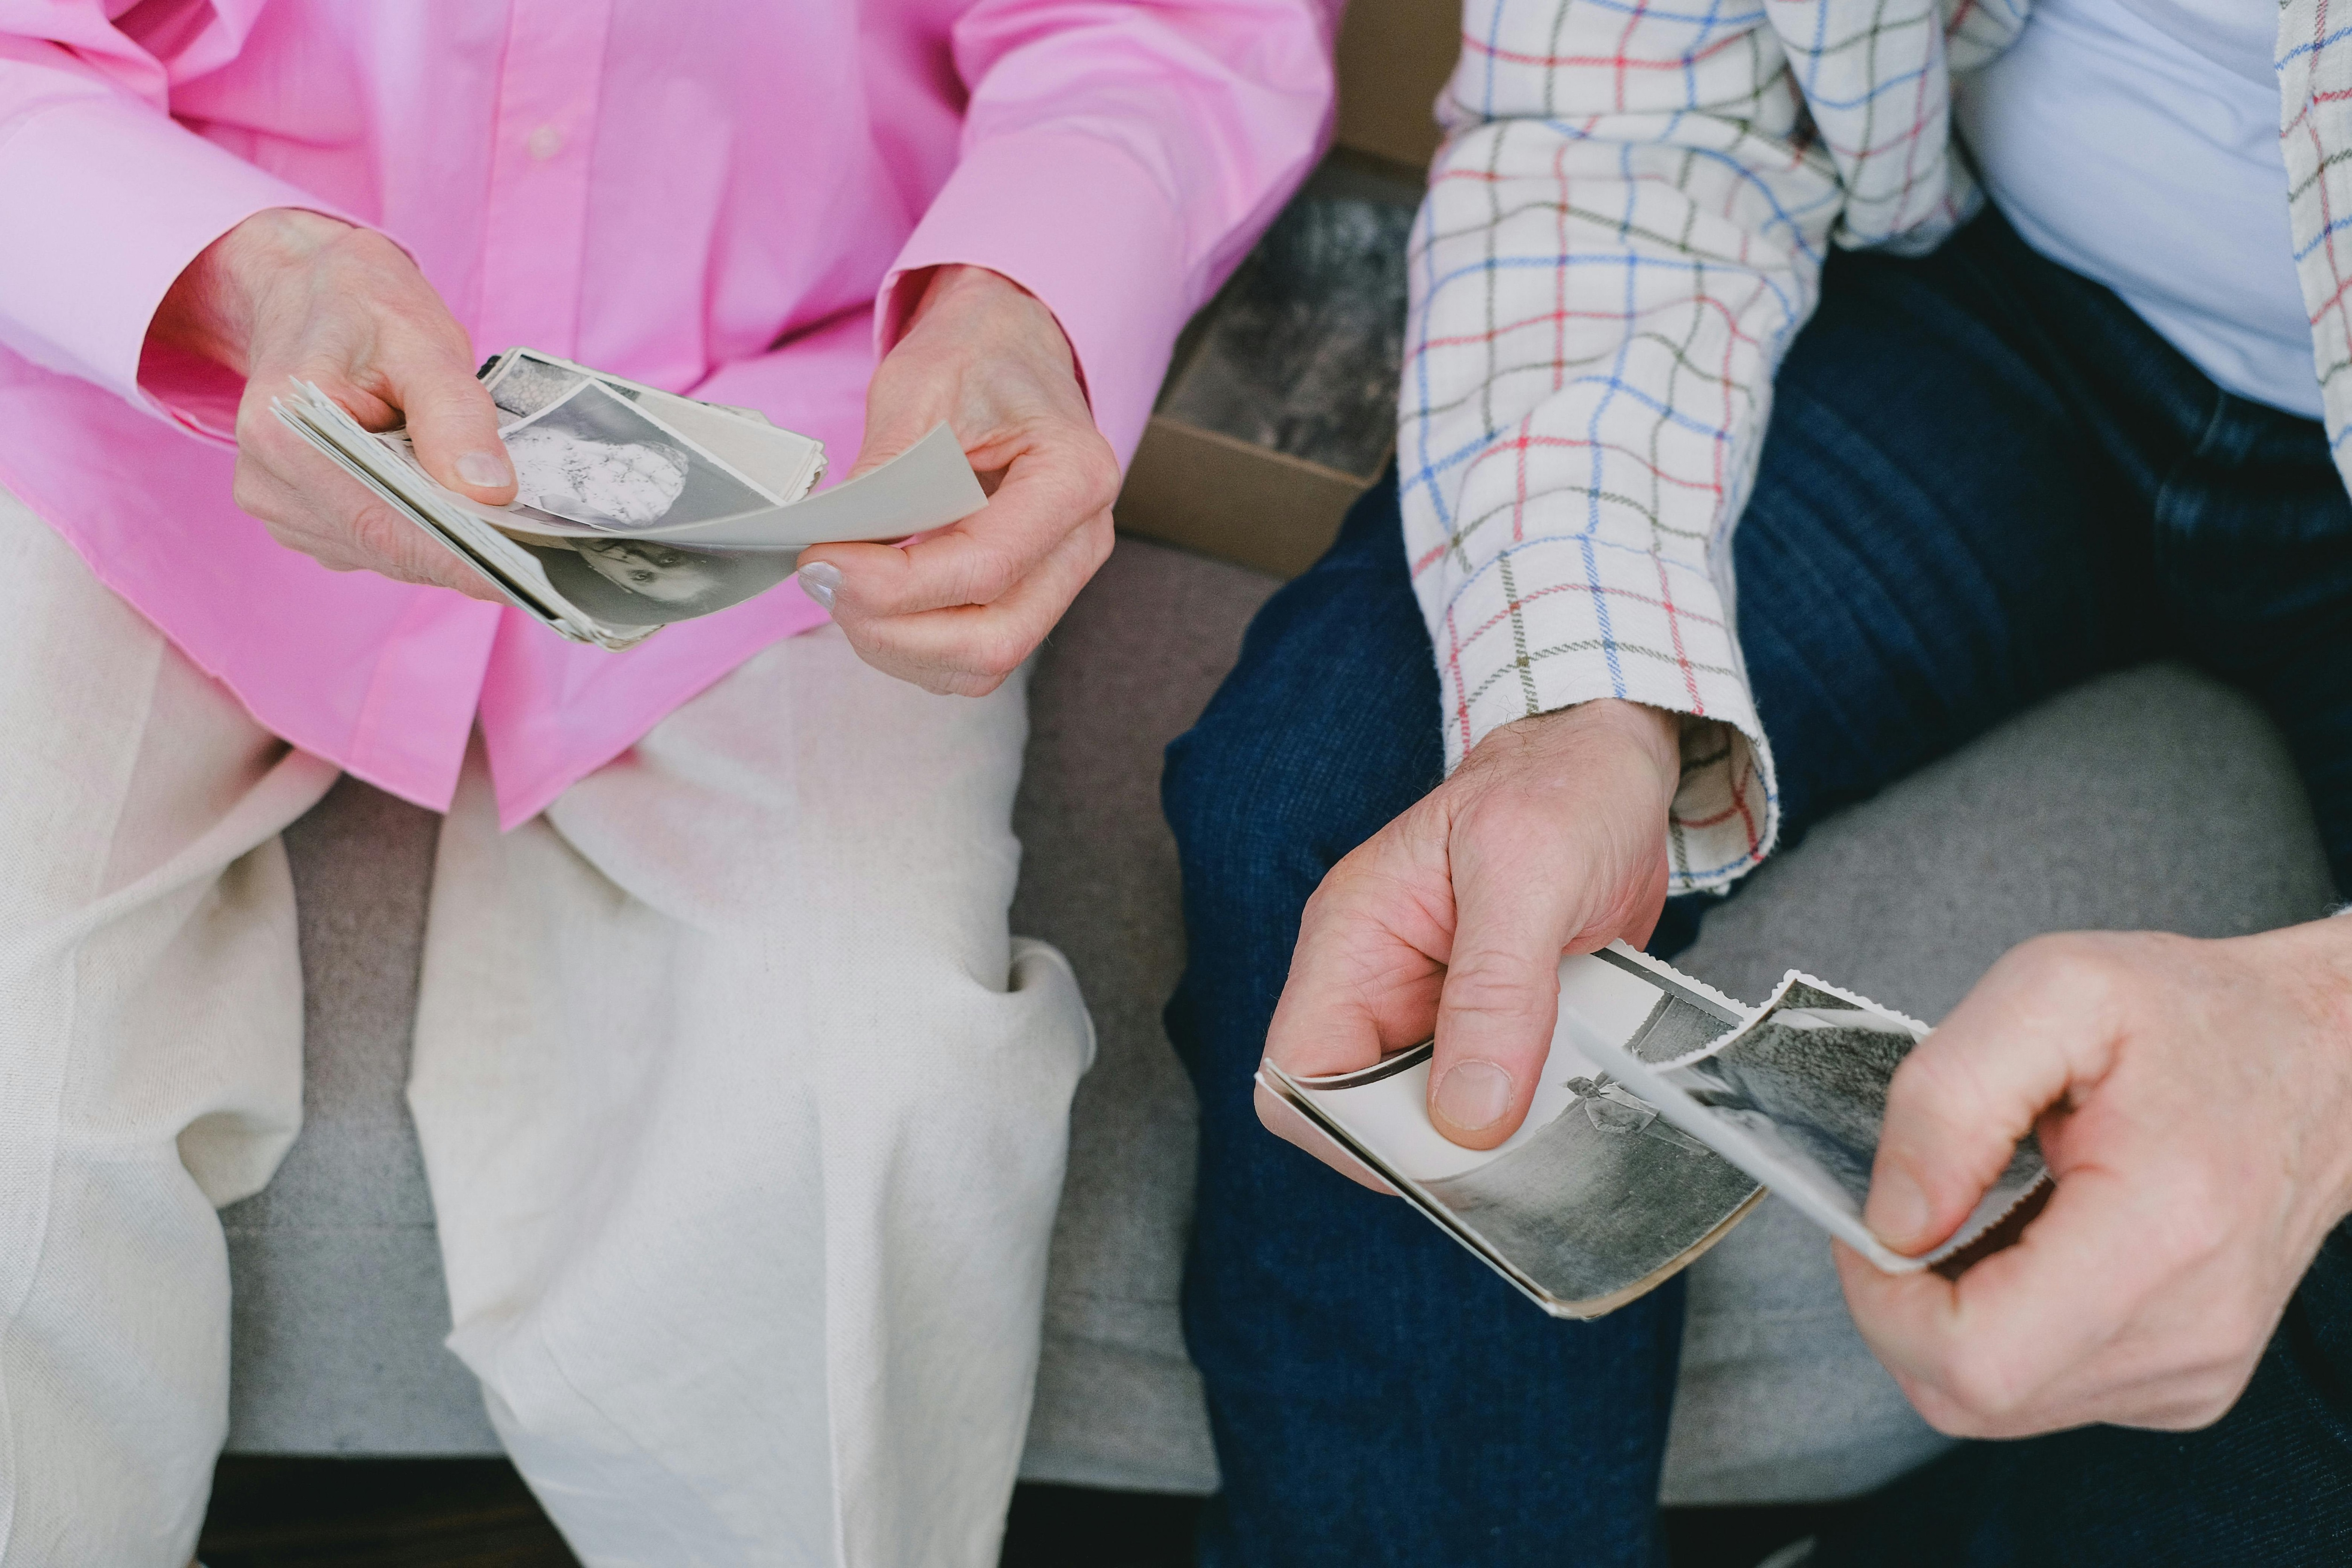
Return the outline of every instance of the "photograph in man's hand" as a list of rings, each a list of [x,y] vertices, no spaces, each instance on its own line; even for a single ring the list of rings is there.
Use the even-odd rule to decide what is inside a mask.
[[[1759,1184],[1594,1064],[1586,1047],[1603,1035],[1631,1052],[1679,1055],[1740,1026],[1747,1013],[1727,999],[1640,955],[1614,949],[1563,962],[1559,1021],[1525,1124],[1493,1151],[1465,1149],[1439,1134],[1425,1110],[1434,1046],[1426,1043],[1355,1074],[1294,1079],[1270,1066],[1261,1079],[1548,1312],[1563,1317],[1596,1317],[1652,1289],[1713,1244],[1759,1196]]]
[[[1934,1263],[1969,1245],[2041,1185],[2048,1174],[2037,1142],[2031,1134],[2019,1143],[2005,1171],[1951,1238],[1924,1258],[1906,1258],[1886,1248],[1862,1223],[1892,1079],[1927,1030],[1924,1025],[1818,981],[1791,973],[1752,1023],[1674,1058],[1639,1049],[1621,1054],[1604,1040],[1593,1051],[1663,1111],[1886,1270],[1906,1271]]]

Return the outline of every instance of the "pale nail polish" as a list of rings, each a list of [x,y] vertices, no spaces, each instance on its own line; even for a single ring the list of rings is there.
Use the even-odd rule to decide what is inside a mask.
[[[514,482],[515,475],[509,460],[503,455],[482,451],[465,453],[457,458],[455,465],[458,476],[467,483],[478,487],[495,489]]]
[[[1450,1123],[1465,1131],[1480,1131],[1500,1120],[1509,1107],[1513,1095],[1513,1080],[1508,1073],[1494,1064],[1477,1059],[1454,1063],[1440,1081],[1435,1097],[1438,1110]]]
[[[833,608],[835,595],[843,580],[839,568],[828,563],[818,562],[801,568],[796,575],[802,588],[812,599],[829,611]]]

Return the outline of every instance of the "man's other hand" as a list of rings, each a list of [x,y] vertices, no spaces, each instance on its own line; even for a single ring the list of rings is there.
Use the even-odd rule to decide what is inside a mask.
[[[2332,920],[2254,937],[2213,942],[2142,933],[2040,938],[2006,955],[1895,1075],[1864,1219],[1894,1248],[1915,1255],[1953,1233],[2028,1130],[2037,1130],[2058,1185],[2019,1243],[1976,1264],[1953,1282],[1933,1273],[1885,1276],[1844,1247],[1836,1250],[1849,1305],[1865,1338],[1927,1420],[1954,1436],[2010,1438],[2095,1423],[2187,1431],[2218,1420],[2242,1392],[2291,1296],[2329,1231],[2352,1209],[2352,920]]]
[[[1486,736],[1452,777],[1335,866],[1307,905],[1287,982],[1269,1031],[1265,1058],[1297,1076],[1358,1070],[1434,1035],[1429,1113],[1441,1132],[1469,1148],[1492,1148],[1523,1121],[1549,1050],[1558,1011],[1558,967],[1563,954],[1592,951],[1619,937],[1639,945],[1654,927],[1667,890],[1667,813],[1680,776],[1677,716],[1626,701],[1600,700],[1515,722]],[[1256,1107],[1265,1125],[1361,1182],[1367,1175],[1262,1088]]]
[[[950,426],[992,497],[982,511],[909,544],[831,543],[812,547],[800,557],[801,583],[826,608],[866,663],[935,692],[975,696],[992,692],[1034,651],[1113,548],[1111,509],[1121,481],[1116,458],[1094,423],[1068,342],[1043,303],[996,272],[957,265],[934,271],[903,337],[885,357],[869,385],[866,435],[852,477],[865,473],[910,447],[943,420]]]
[[[150,328],[150,336],[247,378],[236,422],[236,500],[282,542],[336,570],[370,570],[400,581],[438,584],[485,600],[499,596],[458,558],[363,488],[277,418],[269,406],[298,378],[312,383],[372,430],[405,424],[421,463],[443,486],[494,506],[513,500],[515,476],[498,432],[496,410],[478,380],[468,336],[406,254],[383,236],[300,209],[272,209],[248,218],[205,250],[174,281]]]

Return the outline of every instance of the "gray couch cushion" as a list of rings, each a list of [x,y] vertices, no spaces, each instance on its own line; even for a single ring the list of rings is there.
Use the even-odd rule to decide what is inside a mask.
[[[438,816],[347,778],[286,835],[295,879],[305,982],[305,1126],[268,1188],[223,1212],[233,1276],[231,1451],[310,1454],[480,1454],[499,1451],[473,1376],[440,1345],[450,1320],[421,1156],[403,1094]]]
[[[1160,1010],[1175,985],[1184,955],[1175,847],[1158,804],[1161,751],[1198,713],[1233,663],[1246,623],[1276,584],[1266,575],[1138,541],[1123,539],[1108,567],[1078,599],[1049,644],[1031,692],[1032,731],[1015,816],[1024,857],[1012,926],[1061,946],[1079,976],[1098,1031],[1099,1053],[1073,1105],[1070,1164],[1050,1256],[1044,1355],[1022,1474],[1027,1479],[1150,1490],[1214,1490],[1217,1474],[1197,1374],[1186,1356],[1176,1315],[1183,1247],[1192,1206],[1196,1112],[1193,1096],[1163,1032]]]

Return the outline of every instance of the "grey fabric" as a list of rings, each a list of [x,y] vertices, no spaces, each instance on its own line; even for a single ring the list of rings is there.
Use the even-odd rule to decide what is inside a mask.
[[[1759,1001],[1790,967],[1805,968],[1930,1022],[1940,1019],[2004,950],[2039,932],[2074,929],[2159,929],[2208,937],[2249,933],[2321,915],[2332,899],[2327,871],[2303,790],[2273,727],[2242,694],[2176,665],[2116,673],[2061,696],[1815,831],[1800,849],[1769,863],[1707,924],[1682,963],[1736,996]],[[1668,1502],[1738,1502],[1849,1496],[1909,1468],[1943,1447],[1867,1352],[1842,1304],[1825,1239],[1802,1219],[1769,1202],[1691,1271],[1688,1326],[1664,1489]]]
[[[1272,579],[1129,539],[1053,637],[1033,687],[1031,752],[1015,816],[1027,853],[1013,923],[1067,952],[1094,1007],[1102,1049],[1074,1109],[1070,1172],[1054,1239],[1045,1346],[1024,1474],[1034,1479],[1200,1492],[1216,1484],[1198,1382],[1182,1352],[1175,1301],[1192,1199],[1195,1111],[1158,1018],[1182,958],[1174,855],[1156,805],[1160,748],[1206,701]],[[1945,1012],[2001,950],[2040,930],[2147,925],[2210,935],[2262,929],[2320,912],[2328,891],[2306,805],[2273,731],[2239,696],[2175,667],[2126,672],[2069,694],[1824,826],[1714,915],[1686,963],[1738,996],[1759,999],[1788,966],[1806,966],[1931,1020]],[[232,1448],[241,1453],[492,1453],[473,1381],[439,1344],[448,1321],[422,1173],[401,1092],[435,819],[348,780],[290,834],[309,994],[308,1125],[269,1190],[226,1212],[236,1286]],[[1843,1495],[1916,1462],[1937,1447],[1854,1336],[1817,1232],[1769,1204],[1693,1271],[1691,1325],[1664,1492],[1670,1501],[1761,1501]]]
[[[1032,686],[1032,733],[1015,818],[1025,858],[1013,912],[1013,930],[1054,942],[1072,961],[1097,1026],[1099,1056],[1074,1101],[1070,1164],[1050,1258],[1044,1357],[1022,1474],[1027,1479],[1168,1491],[1213,1491],[1217,1476],[1198,1378],[1181,1345],[1176,1302],[1192,1198],[1196,1113],[1192,1095],[1162,1031],[1160,1008],[1174,987],[1183,955],[1175,847],[1158,804],[1161,750],[1194,719],[1234,659],[1245,624],[1276,584],[1262,574],[1127,539],[1055,633]]]
[[[223,1211],[233,1275],[231,1452],[482,1455],[499,1451],[472,1375],[440,1345],[450,1321],[423,1165],[404,1096],[426,902],[438,818],[347,777],[286,837],[296,885],[305,986],[305,1127],[268,1189]]]

